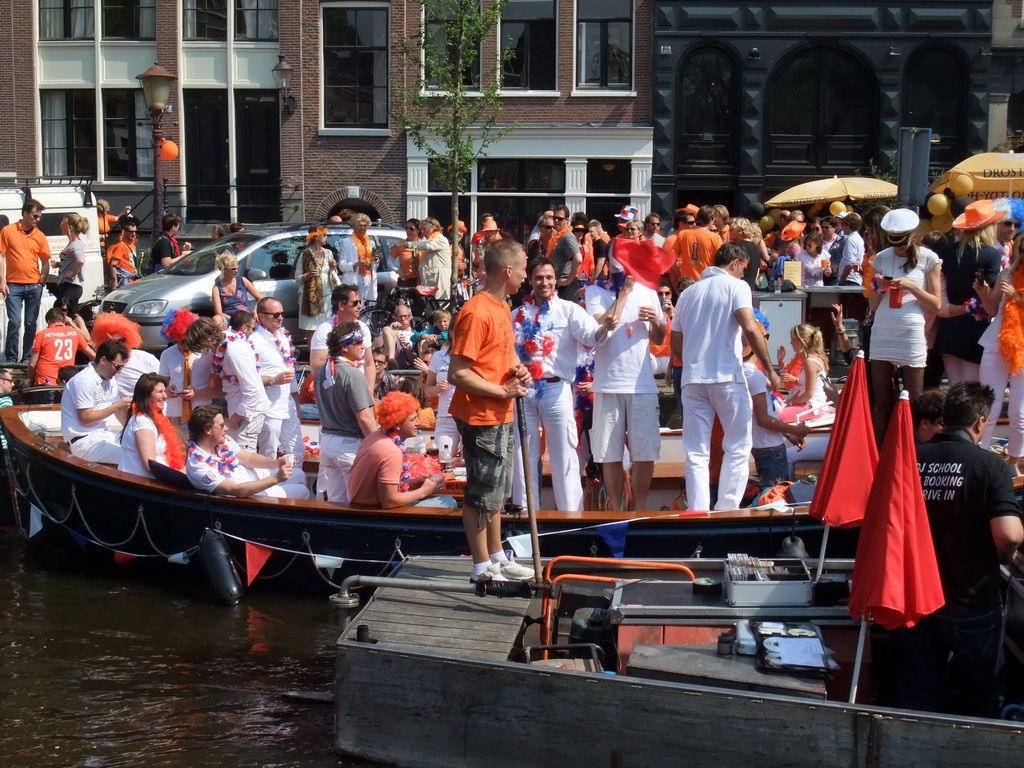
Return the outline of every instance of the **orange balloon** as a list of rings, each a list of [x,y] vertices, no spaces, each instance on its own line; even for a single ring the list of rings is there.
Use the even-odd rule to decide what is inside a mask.
[[[179,149],[176,143],[168,139],[164,139],[161,146],[160,152],[163,159],[168,161],[173,160],[178,156]]]

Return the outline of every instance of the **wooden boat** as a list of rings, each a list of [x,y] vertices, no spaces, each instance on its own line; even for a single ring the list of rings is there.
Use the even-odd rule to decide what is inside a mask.
[[[302,585],[325,582],[351,572],[377,572],[403,555],[464,554],[465,542],[460,511],[415,507],[386,510],[356,510],[318,501],[236,499],[178,488],[76,458],[67,451],[59,435],[59,409],[52,406],[16,406],[0,410],[0,421],[7,435],[24,528],[40,525],[42,534],[62,536],[63,540],[109,559],[132,557],[178,562],[194,555],[206,529],[222,532],[238,562],[252,566],[253,545],[269,557],[260,571],[261,577],[283,573],[287,578],[299,572]],[[731,551],[777,552],[785,536],[800,535],[811,553],[818,550],[822,527],[802,509],[744,509],[731,512],[697,513],[656,510],[635,513],[538,511],[538,520],[544,551],[551,554],[612,555],[641,558],[688,555],[722,556]],[[829,542],[830,553],[850,555],[855,547],[856,531],[836,531]],[[528,533],[526,512],[505,519],[505,537]],[[624,537],[619,551],[615,537]],[[669,482],[678,485],[678,473]]]
[[[646,566],[573,563],[552,568],[561,590],[551,610],[560,621],[551,642],[574,644],[577,658],[539,658],[535,628],[546,623],[539,600],[494,599],[445,590],[455,565],[439,559],[410,560],[397,575],[420,585],[415,592],[382,586],[344,632],[338,642],[335,702],[336,748],[343,754],[405,768],[437,768],[588,765],[645,766],[679,763],[702,765],[826,766],[892,768],[1016,764],[1024,735],[1024,722],[955,717],[868,704],[870,666],[865,666],[857,703],[846,703],[851,675],[849,638],[858,632],[845,607],[729,606],[722,599],[697,599],[689,578]],[[759,672],[750,656],[718,656],[717,635],[741,618],[810,621],[821,631],[841,668],[832,681]],[[565,625],[596,607],[607,610],[608,638],[574,636]],[[656,566],[690,566],[696,576],[722,574],[721,563],[691,560]],[[826,573],[849,571],[853,563],[829,561]],[[605,647],[604,670],[590,648]],[[581,580],[601,574],[610,584]]]

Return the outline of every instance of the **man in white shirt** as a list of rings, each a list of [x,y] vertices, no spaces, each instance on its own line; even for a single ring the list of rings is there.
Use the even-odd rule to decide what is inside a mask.
[[[212,372],[221,378],[229,414],[227,424],[234,440],[246,451],[256,452],[266,415],[270,409],[270,401],[266,394],[260,371],[258,353],[249,336],[254,331],[255,323],[253,315],[246,310],[239,310],[232,315],[229,329],[224,340],[215,352]]]
[[[119,433],[106,427],[108,416],[115,415],[122,425],[126,422],[128,409],[131,403],[131,397],[119,397],[113,375],[123,367],[129,356],[129,351],[122,340],[107,340],[97,348],[95,361],[88,365],[67,383],[61,401],[61,432],[73,455],[87,461],[118,465],[121,455]]]
[[[839,266],[839,285],[863,285],[863,262],[865,254],[865,245],[861,233],[862,219],[860,215],[854,212],[843,217],[842,222],[845,238],[842,257]]]
[[[270,404],[258,442],[258,453],[276,459],[279,445],[284,455],[291,454],[301,466],[305,451],[302,439],[298,403],[298,386],[296,378],[298,366],[296,350],[290,334],[284,326],[284,308],[279,300],[269,297],[265,297],[256,304],[256,315],[259,323],[250,338],[255,346],[260,358],[260,375]]]
[[[342,322],[357,322],[362,330],[364,339],[364,371],[371,393],[376,385],[375,369],[372,354],[372,337],[369,327],[358,318],[362,305],[357,286],[350,284],[343,284],[333,289],[331,296],[331,306],[334,313],[332,317],[319,325],[315,330],[310,342],[310,375],[315,379],[316,373],[328,361],[328,351],[327,338],[332,328]]]
[[[596,350],[592,390],[594,394],[593,426],[591,430],[591,448],[595,461],[602,464],[609,510],[621,510],[625,477],[623,461],[627,438],[632,462],[630,477],[635,509],[645,510],[655,462],[660,458],[659,403],[650,350],[651,343],[662,344],[667,330],[663,322],[663,313],[657,292],[626,277],[621,289],[617,292],[599,282],[586,288],[586,311],[602,324],[609,313],[614,317],[615,329]],[[609,263],[613,274],[622,270],[613,256]]]
[[[301,471],[294,474],[290,455],[274,459],[243,449],[228,436],[227,423],[218,405],[202,405],[193,410],[188,422],[189,438],[185,474],[196,489],[217,494],[241,497],[257,495],[279,498],[306,499],[310,496]]]
[[[540,428],[546,437],[556,508],[561,511],[582,511],[583,496],[577,447],[578,439],[573,410],[573,388],[578,346],[593,347],[603,342],[615,327],[616,319],[612,313],[606,313],[601,326],[579,305],[558,297],[556,269],[548,258],[540,257],[530,262],[527,273],[534,290],[511,315],[516,338],[516,350],[521,363],[529,369],[534,380],[530,393],[519,401],[519,406],[525,408],[529,453],[534,499],[539,499],[541,467],[540,454]],[[520,456],[517,452],[514,482],[514,499],[525,498],[525,483]]]
[[[714,509],[731,510],[740,506],[748,475],[748,460],[751,449],[752,404],[742,367],[742,337],[747,340],[764,369],[771,389],[777,389],[779,381],[753,313],[750,287],[742,280],[748,259],[748,253],[736,244],[722,245],[716,254],[714,266],[705,268],[699,280],[680,295],[673,318],[671,340],[672,353],[682,360],[681,388],[684,417],[683,445],[686,455],[686,487],[688,507],[695,510],[711,509],[709,475],[710,447],[712,427],[716,414],[723,426],[725,451],[720,476],[718,501]]]

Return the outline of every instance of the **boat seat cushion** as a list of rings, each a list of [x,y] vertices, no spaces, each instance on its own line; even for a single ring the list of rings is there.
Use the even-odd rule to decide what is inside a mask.
[[[195,490],[185,473],[171,468],[158,462],[150,460],[150,470],[156,480],[163,482],[174,487],[186,490]]]

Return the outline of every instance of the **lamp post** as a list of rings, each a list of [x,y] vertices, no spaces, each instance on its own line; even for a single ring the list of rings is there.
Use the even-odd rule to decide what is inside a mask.
[[[283,107],[288,115],[293,115],[296,108],[296,98],[290,95],[291,78],[293,73],[294,68],[285,59],[284,54],[279,54],[279,61],[271,70],[273,75],[278,89],[282,97]]]
[[[152,124],[154,159],[153,169],[154,179],[154,232],[161,226],[164,213],[164,181],[161,167],[163,134],[161,123],[168,108],[172,89],[178,78],[156,63],[151,68],[136,77],[142,85],[145,104]]]

